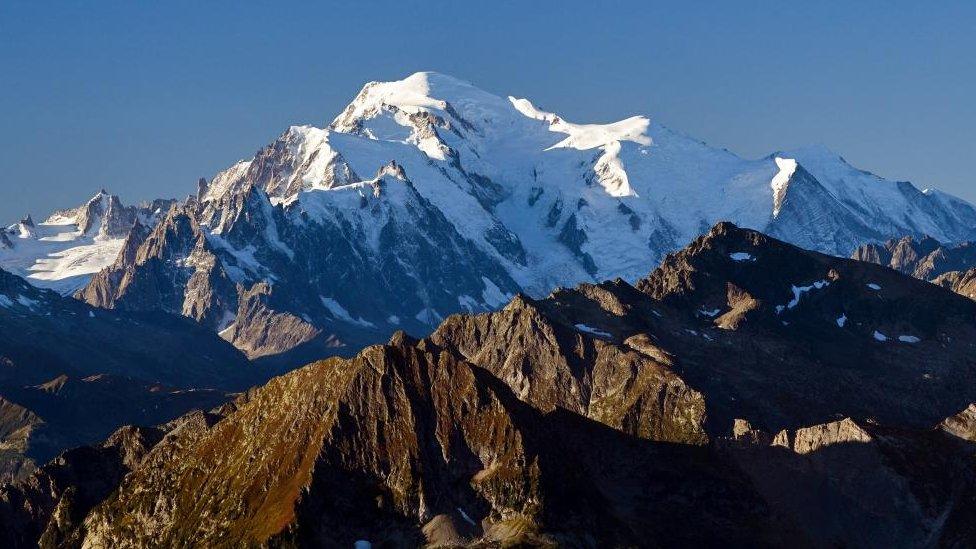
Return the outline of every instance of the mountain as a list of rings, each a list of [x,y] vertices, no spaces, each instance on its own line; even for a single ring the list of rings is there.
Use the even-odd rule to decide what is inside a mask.
[[[159,312],[133,312],[100,310],[74,299],[28,284],[24,279],[0,270],[0,457],[0,479],[19,478],[32,469],[34,463],[45,463],[64,449],[101,440],[126,423],[154,424],[166,421],[195,408],[209,408],[227,401],[229,393],[266,380],[273,371],[247,361],[244,355],[207,329],[188,319]]]
[[[884,265],[923,280],[927,280],[970,298],[976,299],[976,244],[968,241],[956,244],[944,244],[933,238],[927,236],[917,239],[907,236],[900,239],[890,239],[882,243],[871,243],[860,246],[852,253],[852,258]]]
[[[102,190],[78,208],[56,211],[44,221],[36,225],[29,214],[21,221],[0,230],[0,267],[10,272],[26,278],[36,286],[55,290],[64,295],[70,294],[85,285],[93,274],[110,264],[117,255],[130,229],[136,222],[153,225],[174,201],[170,200],[157,200],[137,206],[124,206],[118,197]]]
[[[438,73],[417,73],[397,82],[370,82],[327,127],[292,126],[255,155],[198,184],[197,194],[138,224],[113,250],[123,250],[76,295],[94,306],[130,310],[161,310],[194,318],[255,358],[302,348],[307,357],[330,353],[351,354],[362,345],[385,340],[397,329],[423,335],[454,311],[493,311],[518,292],[541,298],[552,288],[619,277],[633,283],[666,254],[680,248],[719,220],[730,220],[813,250],[847,256],[860,244],[905,234],[929,234],[944,242],[976,237],[976,211],[971,205],[938,191],[920,191],[909,183],[888,181],[849,166],[843,158],[821,147],[777,153],[758,160],[745,160],[637,116],[609,124],[578,124],[536,107],[529,100],[493,95],[460,80]]]
[[[196,412],[168,425],[141,431],[123,430],[99,448],[71,451],[0,494],[0,516],[8,545],[83,546],[162,544],[328,546],[630,546],[969,546],[976,540],[976,471],[973,466],[976,432],[976,302],[879,265],[810,252],[757,232],[722,222],[633,285],[621,279],[556,291],[541,300],[519,295],[500,311],[450,316],[428,339],[416,340],[399,331],[387,344],[368,347],[350,359],[332,357],[276,378],[210,414]]]

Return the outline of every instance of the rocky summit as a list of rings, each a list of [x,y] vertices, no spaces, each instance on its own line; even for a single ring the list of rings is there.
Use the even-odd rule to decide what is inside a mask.
[[[157,427],[124,427],[99,445],[71,450],[0,492],[0,529],[6,546],[83,547],[179,546],[418,547],[645,547],[700,546],[783,547],[964,547],[976,544],[976,446],[976,301],[880,265],[805,250],[759,232],[721,222],[632,284],[625,279],[558,289],[545,297],[514,296],[500,311],[451,315],[423,340],[398,332],[386,344],[369,346],[350,358],[331,357],[282,375],[208,412],[194,412]],[[14,408],[3,417],[31,419]],[[262,290],[258,302],[275,298]]]

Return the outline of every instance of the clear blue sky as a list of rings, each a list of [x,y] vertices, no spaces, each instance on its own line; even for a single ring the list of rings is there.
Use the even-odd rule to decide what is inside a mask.
[[[876,2],[663,3],[589,2],[359,2],[330,6],[283,3],[160,2],[0,3],[0,218],[9,223],[28,210],[38,217],[55,207],[74,206],[103,186],[130,201],[158,196],[184,196],[192,191],[197,180],[252,154],[293,123],[327,124],[367,80],[395,80],[418,70],[435,70],[464,78],[492,92],[528,97],[544,108],[579,122],[608,121],[639,113],[706,141],[749,157],[812,143],[825,143],[857,166],[890,178],[941,188],[976,202],[976,3]]]

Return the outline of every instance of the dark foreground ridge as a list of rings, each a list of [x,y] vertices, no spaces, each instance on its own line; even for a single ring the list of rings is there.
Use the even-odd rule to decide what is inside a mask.
[[[281,376],[211,413],[196,412],[157,428],[123,428],[100,447],[71,450],[0,495],[0,529],[6,546],[91,547],[116,546],[349,546],[361,539],[378,546],[751,546],[967,546],[976,543],[976,476],[973,468],[976,410],[976,302],[881,266],[808,252],[755,232],[722,222],[634,286],[618,281],[558,290],[543,300],[516,297],[503,311],[450,317],[427,339],[415,340],[402,333],[349,359],[330,358]]]

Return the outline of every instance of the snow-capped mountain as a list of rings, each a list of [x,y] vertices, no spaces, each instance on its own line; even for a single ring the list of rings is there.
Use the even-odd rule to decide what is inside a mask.
[[[0,267],[26,278],[34,285],[55,290],[62,294],[70,294],[87,284],[92,274],[111,264],[117,256],[130,229],[137,220],[144,224],[153,225],[174,201],[170,200],[157,200],[137,206],[124,206],[118,197],[101,190],[86,203],[76,208],[56,212],[37,225],[29,214],[23,220],[0,230]]]
[[[618,277],[632,281],[647,273],[665,254],[681,247],[721,219],[759,230],[807,248],[845,256],[860,244],[906,234],[927,234],[947,243],[976,236],[976,209],[964,201],[936,191],[920,191],[909,183],[891,182],[849,166],[840,156],[821,148],[779,153],[749,161],[685,136],[638,115],[612,124],[574,124],[524,99],[496,96],[450,76],[419,72],[401,81],[369,83],[327,127],[293,126],[250,159],[241,161],[200,185],[197,195],[170,209],[158,224],[140,222],[115,249],[123,251],[77,295],[95,306],[176,311],[206,323],[253,356],[275,353],[313,342],[329,345],[377,340],[400,328],[423,333],[451,312],[494,309],[517,291],[540,296],[559,286]]]

